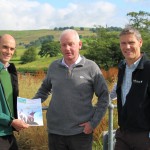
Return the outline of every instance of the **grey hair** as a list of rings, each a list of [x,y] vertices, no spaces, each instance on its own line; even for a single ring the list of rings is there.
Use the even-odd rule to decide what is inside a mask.
[[[79,42],[80,40],[79,35],[76,30],[71,29],[68,29],[64,30],[61,34],[59,38],[59,40],[60,42],[63,36],[64,35],[68,33],[72,33]]]
[[[142,39],[140,32],[136,29],[131,26],[126,26],[121,32],[119,35],[120,38],[122,35],[133,34],[134,34],[137,39],[138,40]]]

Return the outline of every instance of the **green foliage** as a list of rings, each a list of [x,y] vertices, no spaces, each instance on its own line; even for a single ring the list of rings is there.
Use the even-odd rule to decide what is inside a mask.
[[[150,13],[144,11],[141,11],[137,12],[131,12],[127,13],[127,16],[131,17],[130,18],[129,24],[138,29],[149,29],[150,27]]]
[[[148,56],[150,59],[150,31],[144,32],[143,30],[142,35],[143,43],[142,48],[141,48],[143,52],[145,52]]]
[[[87,41],[88,44],[87,53],[84,55],[88,58],[96,62],[100,67],[105,69],[106,70],[110,68],[110,67],[117,66],[119,61],[122,59],[122,55],[120,51],[118,36],[118,32],[111,32],[107,31],[107,29],[102,27],[98,27],[100,28],[97,28],[97,35],[96,37],[91,39]]]
[[[52,35],[48,35],[40,37],[36,40],[34,41],[32,41],[28,44],[25,45],[26,48],[28,48],[32,46],[37,47],[42,46],[40,45],[44,42],[50,42],[54,40],[54,36]]]
[[[36,48],[34,47],[29,47],[31,48],[27,49],[21,57],[21,59],[20,59],[22,63],[23,64],[37,60],[36,59]]]
[[[41,48],[41,49],[38,54],[39,55],[42,57],[46,56],[47,58],[47,56],[52,57],[53,57],[57,56],[60,51],[59,52],[60,46],[60,45],[58,41],[54,41],[50,42],[43,42]]]
[[[150,59],[150,13],[148,12],[142,11],[138,11],[140,12],[131,12],[127,13],[127,16],[131,17],[130,18],[129,24],[136,28],[140,31],[142,35],[143,43],[141,50],[144,52],[146,52],[146,53],[149,57]]]

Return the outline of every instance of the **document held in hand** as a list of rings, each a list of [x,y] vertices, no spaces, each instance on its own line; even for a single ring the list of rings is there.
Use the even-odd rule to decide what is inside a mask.
[[[19,97],[17,97],[17,107],[18,119],[24,120],[23,121],[31,126],[43,126],[43,121],[42,108],[41,101],[40,97],[39,99],[30,99]]]

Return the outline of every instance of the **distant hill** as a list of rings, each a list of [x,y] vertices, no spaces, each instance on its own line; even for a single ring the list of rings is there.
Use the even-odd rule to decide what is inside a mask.
[[[55,40],[59,40],[59,37],[62,31],[56,30],[58,31],[53,30],[43,29],[39,30],[23,30],[19,31],[9,30],[0,30],[0,35],[7,34],[5,33],[10,34],[15,37],[17,44],[18,46],[19,44],[20,43],[29,44],[31,42],[36,40],[40,37],[48,35],[53,35]],[[82,31],[78,30],[77,30],[79,34],[80,35],[85,36],[89,36],[94,34],[93,32],[88,30],[89,29],[87,29]]]

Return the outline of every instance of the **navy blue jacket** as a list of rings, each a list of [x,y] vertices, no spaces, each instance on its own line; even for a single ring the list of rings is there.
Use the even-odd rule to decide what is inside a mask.
[[[150,131],[150,61],[146,56],[144,53],[143,55],[139,63],[139,64],[135,70],[132,75],[132,83],[131,88],[129,92],[126,97],[126,101],[124,105],[125,106],[122,106],[121,93],[121,86],[122,86],[125,69],[125,63],[121,62],[119,65],[118,79],[117,88],[116,93],[117,91],[117,97],[118,117],[118,123],[121,129],[122,130],[126,130],[135,132],[146,131]]]

